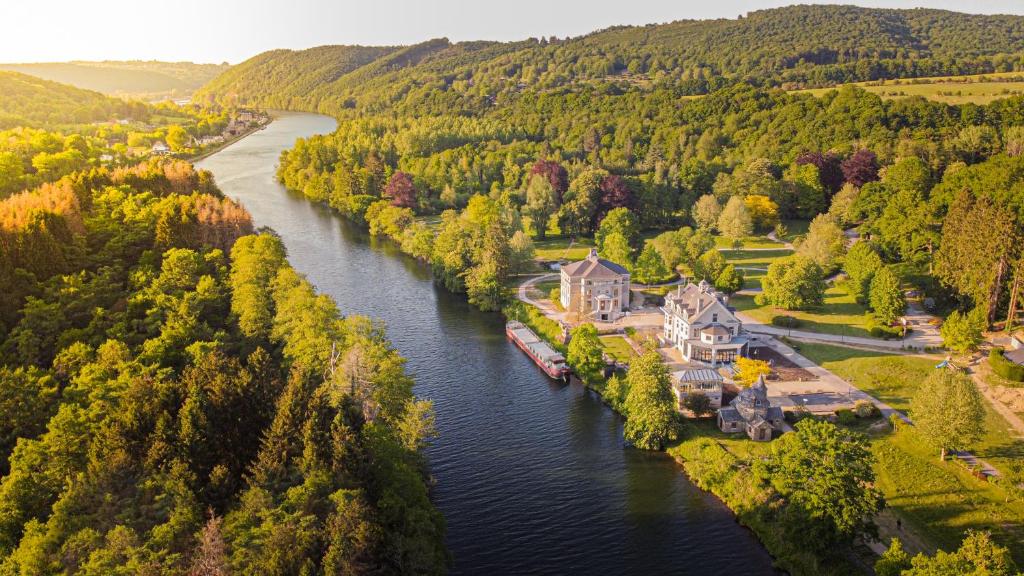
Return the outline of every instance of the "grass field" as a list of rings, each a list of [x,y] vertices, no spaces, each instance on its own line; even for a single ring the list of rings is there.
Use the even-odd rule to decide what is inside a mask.
[[[909,407],[910,400],[922,380],[935,370],[936,361],[919,357],[882,353],[822,344],[800,343],[800,353],[809,359],[846,380],[851,382],[858,388],[899,410],[906,411]]]
[[[967,529],[989,530],[1000,544],[1008,547],[1017,563],[1024,562],[1024,503],[1009,496],[1001,486],[975,478],[957,462],[939,462],[934,451],[924,443],[909,426],[896,433],[887,432],[872,439],[872,451],[876,457],[877,486],[883,492],[888,506],[899,515],[910,530],[921,537],[932,547],[955,551]]]
[[[636,353],[623,336],[613,336],[599,336],[603,350],[618,361],[629,363]]]
[[[535,256],[536,259],[550,261],[565,259],[571,261],[580,260],[586,257],[591,249],[594,245],[593,240],[588,238],[578,238],[573,241],[567,238],[561,237],[557,238],[548,238],[544,240],[534,240]]]
[[[793,251],[786,249],[775,249],[771,250],[728,250],[721,252],[727,262],[736,266],[763,268],[767,268],[773,261],[793,255]]]
[[[835,286],[830,286],[825,293],[824,305],[817,309],[801,311],[789,311],[777,309],[772,306],[760,306],[755,303],[753,297],[745,295],[734,295],[729,303],[761,323],[770,324],[775,315],[789,315],[799,319],[802,323],[797,329],[805,331],[849,336],[870,337],[865,307],[859,304],[845,291]]]
[[[750,236],[741,240],[742,248],[775,248],[780,246],[780,243],[774,241],[764,236]],[[724,236],[716,235],[714,237],[717,248],[732,248],[733,240]]]
[[[890,80],[882,82],[863,82],[854,84],[885,99],[892,99],[910,96],[919,96],[949,104],[962,104],[967,103],[986,104],[997,99],[1024,94],[1024,74],[1017,72],[980,75]],[[796,90],[820,97],[835,88]]]

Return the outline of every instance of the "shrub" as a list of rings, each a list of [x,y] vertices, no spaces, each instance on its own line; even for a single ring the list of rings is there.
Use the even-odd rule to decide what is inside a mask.
[[[995,373],[1000,376],[1008,380],[1016,382],[1024,382],[1024,367],[1006,359],[1002,349],[994,348],[989,355],[989,363]]]
[[[837,423],[844,425],[851,425],[855,423],[857,418],[853,411],[849,409],[840,409],[835,411],[835,414]]]
[[[867,418],[875,415],[879,412],[876,406],[871,402],[867,400],[859,400],[854,404],[853,413],[860,418]]]
[[[771,323],[775,326],[785,328],[797,328],[803,323],[797,318],[792,316],[782,315],[777,315],[772,318]]]

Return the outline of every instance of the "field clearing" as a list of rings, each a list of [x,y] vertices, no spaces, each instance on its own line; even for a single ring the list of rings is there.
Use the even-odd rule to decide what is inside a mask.
[[[963,104],[967,103],[986,104],[998,99],[1024,94],[1024,73],[1015,72],[978,75],[889,80],[878,82],[862,82],[853,84],[878,95],[885,99],[892,99],[913,96],[920,96],[936,101],[952,104]],[[842,86],[837,87],[799,90],[793,92],[806,93],[819,97]]]
[[[535,258],[539,260],[551,261],[556,260],[564,260],[574,261],[586,258],[594,244],[593,240],[588,238],[578,238],[573,241],[568,238],[549,238],[542,240],[534,240]]]
[[[750,236],[742,239],[741,242],[742,248],[779,248],[782,244],[774,241],[764,236]],[[731,249],[733,245],[733,240],[724,236],[716,235],[714,237],[716,248],[726,248]]]
[[[727,262],[736,266],[760,268],[766,269],[771,263],[778,259],[787,257],[792,255],[794,251],[787,249],[775,249],[771,250],[730,250],[722,251],[722,254]]]
[[[776,308],[770,305],[762,306],[757,305],[751,296],[739,294],[730,298],[730,304],[760,322],[771,325],[772,318],[778,315],[788,315],[799,319],[801,323],[797,329],[812,332],[849,336],[870,337],[865,307],[857,302],[845,290],[831,285],[825,292],[824,305],[817,309],[798,311],[789,311]]]

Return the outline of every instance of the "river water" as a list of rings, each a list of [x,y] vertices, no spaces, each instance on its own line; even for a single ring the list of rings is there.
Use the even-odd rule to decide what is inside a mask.
[[[770,557],[750,532],[738,525],[727,507],[689,483],[678,465],[664,454],[638,451],[623,445],[622,420],[586,388],[551,381],[521,352],[505,338],[502,317],[473,310],[461,295],[452,295],[434,285],[428,268],[404,255],[386,241],[376,241],[349,222],[283,188],[273,179],[280,152],[292,146],[296,138],[333,131],[335,120],[318,114],[282,113],[271,125],[196,164],[213,172],[222,191],[246,205],[257,226],[269,226],[283,237],[291,264],[336,301],[343,314],[364,314],[385,320],[389,338],[408,361],[407,369],[416,378],[416,395],[434,400],[440,436],[427,451],[436,482],[435,501],[446,517],[454,574],[773,574]]]

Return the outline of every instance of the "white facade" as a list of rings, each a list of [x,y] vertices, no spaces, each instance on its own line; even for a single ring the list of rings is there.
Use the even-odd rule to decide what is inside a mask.
[[[697,361],[715,365],[734,362],[737,356],[746,356],[749,341],[742,333],[742,323],[727,307],[722,296],[703,280],[700,284],[688,284],[667,295],[664,309],[663,339],[678,348],[686,361]]]

